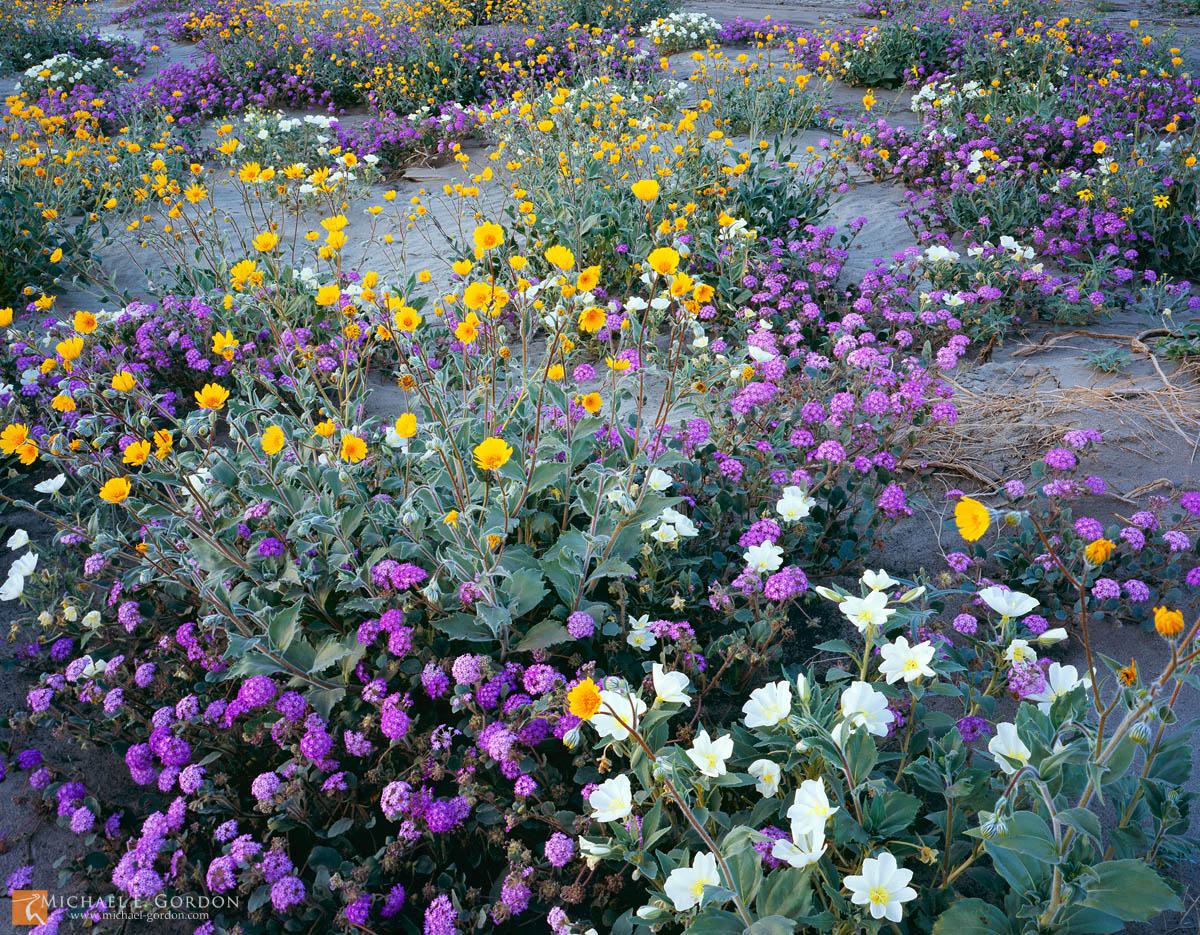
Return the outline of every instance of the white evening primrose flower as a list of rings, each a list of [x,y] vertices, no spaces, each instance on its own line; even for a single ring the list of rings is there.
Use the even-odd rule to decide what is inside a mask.
[[[1078,686],[1090,687],[1091,683],[1088,677],[1079,678],[1079,673],[1075,666],[1052,662],[1046,673],[1045,686],[1040,693],[1026,696],[1025,700],[1037,703],[1042,713],[1048,714],[1054,701],[1070,693]]]
[[[658,468],[653,468],[648,476],[646,482],[650,489],[660,493],[668,489],[673,485],[673,480],[670,475]]]
[[[28,551],[10,565],[9,575],[25,577],[33,573],[38,563],[38,555],[32,551]]]
[[[760,347],[756,345],[751,345],[748,349],[749,356],[756,362],[767,362],[775,359],[777,355],[769,350]]]
[[[815,504],[815,500],[808,496],[800,486],[789,486],[783,489],[783,495],[776,505],[775,510],[785,521],[794,522],[805,518],[810,515],[812,508]]]
[[[894,856],[889,851],[882,851],[877,857],[864,859],[860,874],[844,876],[843,884],[851,894],[851,901],[856,905],[868,906],[871,916],[876,919],[886,918],[893,923],[899,923],[903,916],[902,904],[916,898],[917,892],[908,885],[912,878],[912,871],[899,867]]]
[[[782,563],[783,550],[771,542],[765,542],[750,547],[745,551],[743,557],[747,564],[749,570],[759,574],[776,571],[781,567]]]
[[[1014,639],[1005,650],[1004,655],[1005,660],[1011,665],[1022,663],[1037,663],[1037,652],[1030,647],[1029,642],[1023,639]]]
[[[666,896],[671,900],[676,912],[685,912],[700,904],[705,885],[717,886],[721,885],[716,857],[710,853],[704,852],[695,855],[691,867],[682,867],[674,869],[668,876],[664,885]]]
[[[590,722],[601,736],[621,742],[629,737],[629,728],[636,728],[638,721],[647,709],[646,703],[636,696],[621,692],[600,690],[601,709],[592,717]]]
[[[841,713],[847,728],[864,727],[874,736],[887,736],[889,725],[894,721],[894,715],[888,708],[888,698],[865,681],[856,681],[843,691],[840,701]]]
[[[1039,601],[1031,596],[1018,591],[1014,591],[997,586],[991,586],[978,592],[978,596],[994,611],[1006,617],[1017,618],[1029,613],[1039,605]]]
[[[1036,637],[1036,641],[1040,644],[1045,645],[1051,645],[1066,640],[1068,637],[1067,631],[1063,628],[1052,628],[1045,631]]]
[[[864,598],[850,596],[841,601],[839,609],[862,634],[871,631],[885,624],[895,611],[887,607],[888,598],[882,591],[872,591]]]
[[[691,700],[686,691],[690,682],[689,676],[681,672],[665,670],[661,664],[656,662],[652,667],[652,678],[657,701],[665,703],[675,703],[689,706]]]
[[[101,624],[101,615],[99,611],[93,610],[84,615],[80,624],[87,629],[96,629]]]
[[[1030,749],[1020,739],[1016,726],[1010,722],[1004,722],[996,724],[996,734],[989,740],[987,748],[1003,772],[1010,775],[1016,772],[1017,767],[1013,766],[1010,761],[1015,761],[1022,766],[1028,763],[1031,753]]]
[[[754,690],[742,707],[746,725],[749,728],[774,726],[787,717],[791,710],[792,699],[790,682],[782,680],[761,687]]]
[[[819,831],[797,835],[793,829],[792,840],[778,840],[773,843],[771,853],[772,857],[785,862],[792,867],[802,868],[818,862],[826,849],[823,832]]]
[[[880,674],[884,675],[889,685],[903,678],[907,684],[924,677],[933,678],[936,674],[929,664],[936,653],[931,642],[926,641],[910,646],[906,637],[901,636],[891,643],[883,645],[880,650],[882,661],[879,667]]]
[[[822,834],[828,819],[840,809],[830,805],[823,779],[804,780],[797,792],[794,803],[788,808],[786,814],[791,824],[793,838],[803,834],[817,833]]]
[[[872,591],[885,591],[900,584],[900,582],[891,578],[886,571],[881,569],[877,572],[869,570],[865,571],[859,580]]]
[[[592,819],[599,821],[606,822],[623,820],[631,814],[633,805],[631,784],[627,775],[623,774],[602,782],[589,796],[588,801],[592,809]]]
[[[718,778],[727,773],[726,762],[733,754],[733,741],[731,736],[727,735],[711,739],[706,729],[702,729],[693,742],[691,748],[686,751],[689,758],[697,767],[702,775],[712,778]]]
[[[751,762],[747,772],[756,779],[756,789],[765,799],[775,796],[778,791],[782,771],[778,764],[769,759],[761,758]]]
[[[0,601],[9,601],[17,599],[23,594],[24,590],[25,580],[24,576],[10,574],[0,588]]]
[[[662,523],[653,531],[652,536],[658,542],[664,544],[671,544],[678,541],[680,537],[675,526],[666,523]]]
[[[8,550],[15,550],[23,547],[28,544],[30,540],[27,531],[23,529],[18,529],[10,537],[6,543]]]
[[[635,628],[626,636],[626,642],[632,647],[643,650],[648,650],[653,648],[656,644],[657,639],[655,635],[652,631],[643,628],[639,629]]]

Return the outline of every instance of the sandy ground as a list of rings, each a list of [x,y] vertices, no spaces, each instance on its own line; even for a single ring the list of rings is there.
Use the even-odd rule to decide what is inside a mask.
[[[1159,372],[1144,355],[1132,354],[1127,372],[1107,377],[1086,364],[1088,352],[1131,345],[1129,340],[1154,323],[1130,313],[1082,326],[1089,334],[1070,334],[1035,323],[1010,333],[988,361],[959,374],[960,399],[970,400],[972,411],[1001,413],[1006,432],[990,440],[986,451],[975,448],[978,438],[948,438],[945,459],[962,469],[936,471],[934,501],[892,532],[876,559],[896,575],[943,569],[942,553],[957,547],[941,530],[945,505],[936,499],[936,487],[978,490],[991,478],[1014,476],[1045,447],[1042,442],[1068,428],[1103,427],[1109,439],[1101,471],[1120,496],[1155,483],[1169,488],[1200,486],[1200,430],[1186,415],[1200,413],[1182,392],[1192,378],[1164,361]],[[36,865],[35,886],[55,888],[55,862],[82,851],[74,835],[29,809],[22,775],[0,782],[0,881],[22,864]],[[862,181],[835,206],[830,221],[841,224],[863,215],[870,221],[856,243],[846,275],[857,274],[915,242],[906,224],[898,217],[904,192],[896,186]],[[853,0],[814,3],[710,0],[686,5],[720,19],[770,17],[805,26],[843,27],[857,22]],[[131,795],[122,762],[108,751],[83,751],[42,734],[35,742],[52,761],[87,776],[89,783],[119,798]],[[1164,656],[1163,642],[1141,631],[1103,623],[1092,631],[1094,650],[1119,659],[1137,658],[1144,673],[1152,671]],[[1120,2],[1105,10],[1116,21],[1135,17],[1159,27],[1176,24],[1181,38],[1200,36],[1200,17],[1176,22],[1167,8]],[[405,180],[378,186],[372,201],[386,188],[395,188],[402,198],[463,178],[464,170],[450,166],[411,171]],[[141,271],[118,249],[103,258],[118,287],[135,295],[146,286]],[[28,682],[12,669],[10,657],[0,675],[0,712],[21,708]],[[436,234],[412,243],[411,263],[438,268],[446,253]],[[1128,928],[1130,932],[1200,931],[1195,913]],[[906,94],[877,93],[876,114],[908,121]],[[163,55],[151,63],[149,74],[171,62],[188,60],[191,49],[166,43]],[[858,107],[862,89],[834,88],[834,102],[850,110]],[[393,404],[390,387],[381,381],[370,409],[385,414]],[[95,308],[104,301],[78,292],[63,298],[62,306]],[[1200,895],[1200,868],[1187,868],[1182,877],[1190,894]],[[671,57],[677,76],[684,79],[693,66],[687,54]],[[1129,511],[1128,503],[1114,496],[1096,506],[1112,513]],[[1185,715],[1200,708],[1195,692],[1185,693],[1180,704]],[[19,611],[11,605],[1,605],[0,626],[5,630]],[[361,212],[350,211],[349,243],[361,232]],[[1084,662],[1081,646],[1072,642],[1064,657],[1079,666]],[[106,1],[89,8],[103,25],[113,5]],[[449,228],[457,227],[458,218],[444,208],[438,219]],[[12,91],[16,79],[1,77],[0,97]],[[12,726],[0,720],[4,738],[12,738]],[[1200,64],[1200,45],[1187,51]],[[1200,792],[1200,774],[1188,786]],[[371,255],[347,258],[372,262]],[[4,517],[10,528],[19,518]]]

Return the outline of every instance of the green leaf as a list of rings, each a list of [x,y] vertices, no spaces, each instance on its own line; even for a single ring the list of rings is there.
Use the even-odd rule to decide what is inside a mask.
[[[1150,867],[1140,860],[1126,859],[1105,862],[1091,868],[1089,874],[1093,878],[1085,881],[1086,895],[1081,904],[1101,911],[1127,922],[1146,922],[1163,911],[1183,909],[1179,896]]]
[[[1007,821],[1007,826],[1004,832],[989,840],[988,846],[1014,851],[1046,863],[1055,864],[1059,863],[1059,857],[1051,831],[1045,820],[1035,813],[1027,811],[1020,811],[1014,813]]]
[[[964,898],[958,900],[939,916],[933,927],[933,935],[1010,935],[1013,930],[1011,921],[1001,909],[977,898]]]
[[[742,921],[733,913],[723,910],[714,909],[710,907],[699,915],[684,931],[684,935],[742,935],[744,928]]]
[[[811,883],[812,867],[794,868],[788,867],[767,875],[759,890],[756,908],[761,915],[768,916],[778,915],[793,918],[807,915],[811,911],[812,901],[812,890]]]
[[[273,615],[268,628],[268,633],[271,645],[281,652],[286,651],[291,644],[296,634],[298,617],[303,604],[298,601],[290,607],[277,612]]]
[[[792,935],[796,930],[798,923],[781,915],[772,915],[761,918],[744,929],[744,935]]]
[[[477,617],[460,613],[434,620],[434,625],[440,630],[453,639],[472,641],[491,641],[496,637],[486,624]]]
[[[532,569],[519,569],[510,576],[504,589],[509,598],[509,611],[514,618],[528,612],[538,605],[548,592],[543,582],[542,572]]]
[[[522,650],[544,649],[561,642],[568,640],[570,636],[565,626],[560,622],[553,620],[544,620],[533,626],[515,648]]]

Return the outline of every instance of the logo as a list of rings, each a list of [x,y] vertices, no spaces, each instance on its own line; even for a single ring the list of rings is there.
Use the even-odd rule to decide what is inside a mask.
[[[48,896],[46,890],[14,890],[12,894],[12,924],[16,926],[29,926],[46,924],[48,917]]]

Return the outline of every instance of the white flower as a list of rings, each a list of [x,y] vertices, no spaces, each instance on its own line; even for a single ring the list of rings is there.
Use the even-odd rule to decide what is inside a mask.
[[[1017,618],[1029,613],[1039,605],[1039,600],[1019,591],[1013,591],[997,586],[991,586],[978,592],[978,596],[994,611],[1006,617]]]
[[[14,600],[23,594],[25,581],[24,576],[10,574],[1,587],[0,585],[0,601],[9,601]]]
[[[1011,666],[1020,663],[1037,663],[1037,653],[1030,648],[1030,644],[1025,639],[1014,639],[1005,650],[1004,657]]]
[[[691,700],[686,690],[690,682],[689,676],[680,672],[667,672],[662,665],[656,662],[652,667],[652,677],[657,701],[668,703],[677,703],[689,706]]]
[[[635,628],[627,635],[626,640],[629,645],[635,648],[646,650],[653,648],[656,644],[657,638],[653,632],[644,628]]]
[[[594,820],[606,822],[622,820],[631,814],[633,805],[631,784],[627,775],[622,774],[600,784],[589,796],[588,801],[593,811],[591,816]]]
[[[1067,631],[1062,627],[1049,629],[1036,637],[1036,641],[1043,645],[1049,645],[1066,640],[1068,637]]]
[[[754,360],[758,362],[765,362],[774,360],[777,355],[770,351],[752,344],[748,350],[749,356]]]
[[[814,833],[823,834],[823,830],[829,818],[840,809],[831,805],[828,799],[823,779],[804,780],[797,792],[794,803],[789,807],[786,814],[791,823],[793,839],[806,834]]]
[[[16,550],[28,544],[30,540],[27,531],[23,529],[17,529],[8,540],[6,544],[9,550]]]
[[[887,697],[864,681],[856,681],[843,691],[840,701],[840,706],[845,725],[849,727],[864,727],[872,734],[878,736],[887,736],[888,726],[894,721],[894,714],[889,710]]]
[[[601,708],[592,718],[591,722],[601,737],[610,737],[618,742],[627,739],[629,735],[629,727],[636,728],[638,720],[648,707],[639,697],[620,692],[600,690]],[[619,721],[611,711],[620,717]]]
[[[882,591],[887,590],[901,583],[891,578],[886,571],[881,569],[877,572],[869,570],[865,571],[859,580],[873,591]]]
[[[38,555],[32,551],[28,551],[10,565],[9,575],[25,577],[31,574],[35,569],[38,563]]]
[[[864,598],[849,596],[840,602],[839,610],[863,633],[883,625],[895,611],[887,607],[888,600],[887,595],[880,591],[872,591]]]
[[[655,529],[651,535],[657,541],[663,544],[670,544],[678,541],[680,537],[676,527],[670,524],[662,523]]]
[[[796,680],[798,695],[802,703],[807,703],[811,694],[811,687],[806,675],[802,670],[797,676]]]
[[[790,712],[792,703],[791,688],[789,682],[781,680],[753,690],[742,708],[746,724],[749,728],[774,726],[787,717]]]
[[[782,566],[783,550],[770,541],[749,547],[742,556],[747,563],[748,568],[756,573],[771,572],[775,571]]]
[[[661,492],[670,488],[673,484],[673,480],[670,475],[658,468],[654,468],[647,477],[646,484],[653,490],[657,492]]]
[[[940,245],[936,245],[926,249],[924,255],[925,259],[931,262],[948,261],[952,263],[957,261],[960,257],[958,253],[946,247]]]
[[[916,898],[917,892],[908,885],[912,877],[912,871],[898,867],[895,857],[890,852],[882,851],[877,858],[864,859],[860,874],[845,876],[842,882],[850,892],[853,904],[869,906],[870,915],[876,919],[885,918],[893,922],[900,922],[903,915],[901,904]]]
[[[1046,672],[1045,687],[1040,693],[1026,696],[1026,700],[1037,703],[1040,710],[1044,713],[1048,714],[1052,705],[1055,700],[1068,694],[1079,686],[1090,687],[1091,683],[1088,677],[1080,678],[1077,668],[1071,665],[1064,665],[1053,661]]]
[[[664,890],[677,912],[684,912],[691,909],[700,903],[705,885],[719,886],[721,882],[715,856],[708,852],[695,854],[691,868],[683,867],[677,868],[670,873],[665,881]]]
[[[1014,760],[1023,766],[1028,763],[1031,753],[1030,749],[1022,742],[1018,734],[1015,724],[1008,722],[1003,722],[996,725],[996,734],[988,741],[987,750],[992,754],[998,765],[1005,774],[1012,774],[1017,770],[1008,760]]]
[[[99,611],[93,610],[86,614],[81,621],[81,625],[88,629],[95,629],[101,624],[101,615]]]
[[[821,831],[797,835],[793,829],[792,840],[778,840],[774,842],[771,853],[774,858],[781,860],[796,868],[802,868],[817,862],[825,852],[827,846]]]
[[[936,673],[929,664],[935,654],[935,649],[928,640],[910,647],[907,638],[900,636],[893,643],[882,645],[880,652],[883,660],[879,667],[880,674],[884,675],[889,685],[902,678],[908,683],[923,677],[935,677]]]
[[[784,489],[782,498],[778,501],[775,508],[777,513],[786,521],[793,522],[806,518],[810,514],[815,501],[805,493],[803,489],[797,486],[789,486]]]
[[[717,778],[727,773],[726,762],[733,753],[733,741],[730,735],[711,739],[706,729],[702,729],[695,739],[691,748],[687,751],[687,755],[697,767],[702,774],[711,778]]]
[[[747,772],[756,779],[756,790],[765,798],[773,797],[777,793],[781,776],[781,767],[770,759],[761,758],[751,762]]]

